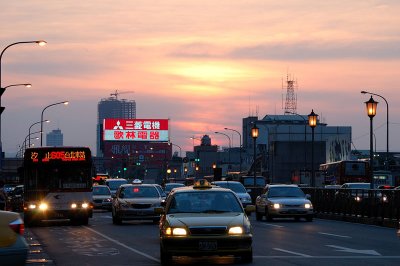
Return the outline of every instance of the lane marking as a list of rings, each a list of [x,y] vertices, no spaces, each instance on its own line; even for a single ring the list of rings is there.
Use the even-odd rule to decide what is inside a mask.
[[[258,256],[254,255],[253,258],[264,259],[269,259],[284,258],[293,259],[291,258],[298,259],[310,259],[308,258],[317,259],[370,259],[377,260],[386,259],[400,259],[400,256],[311,256],[307,257],[301,256]]]
[[[350,236],[340,235],[328,233],[320,232],[318,232],[318,234],[332,236],[344,238],[352,238]]]
[[[327,247],[331,247],[337,250],[334,251],[342,252],[355,253],[371,255],[376,256],[381,256],[381,254],[374,250],[361,250],[344,247],[335,245],[326,245]]]
[[[259,223],[261,224],[257,224],[258,227],[258,225],[264,227],[262,226],[266,227],[265,226],[273,227],[282,228],[285,226],[273,224],[267,223]],[[254,227],[254,224],[253,225]]]
[[[312,257],[312,256],[305,254],[295,252],[291,251],[278,248],[272,248],[275,250],[288,253],[290,254],[297,255],[303,257]]]
[[[110,241],[127,249],[133,252],[143,256],[147,258],[156,262],[160,263],[160,260],[152,256],[138,250],[130,247],[112,238],[108,237],[108,236],[96,231],[96,230],[93,229],[85,226],[85,228],[97,234]]]

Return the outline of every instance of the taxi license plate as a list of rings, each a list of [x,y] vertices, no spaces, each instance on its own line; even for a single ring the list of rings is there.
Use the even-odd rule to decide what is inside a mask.
[[[199,241],[199,250],[204,251],[208,251],[217,250],[217,242],[215,241]]]

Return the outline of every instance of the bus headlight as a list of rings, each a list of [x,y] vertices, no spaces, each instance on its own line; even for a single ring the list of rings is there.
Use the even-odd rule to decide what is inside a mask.
[[[48,205],[45,203],[40,203],[39,208],[41,210],[47,210],[48,209]]]
[[[28,208],[31,209],[35,209],[37,207],[36,204],[29,204]]]
[[[77,204],[76,203],[72,203],[71,206],[72,209],[76,209],[77,208]]]
[[[89,207],[89,204],[87,203],[82,203],[81,207],[82,205],[82,209],[83,207],[85,209]]]

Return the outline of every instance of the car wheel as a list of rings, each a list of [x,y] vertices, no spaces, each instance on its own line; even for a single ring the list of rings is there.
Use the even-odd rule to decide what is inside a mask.
[[[263,217],[262,213],[258,212],[257,207],[256,209],[256,219],[257,221],[261,221],[262,219],[262,215]]]
[[[310,215],[306,217],[306,221],[308,222],[312,222],[313,221],[313,217],[314,216]]]
[[[161,265],[165,266],[173,264],[172,263],[172,256],[167,252],[160,246],[160,257]]]
[[[253,255],[252,248],[251,250],[246,252],[242,253],[241,258],[242,262],[245,263],[251,263],[253,260]]]
[[[272,217],[269,213],[268,208],[266,208],[265,211],[265,216],[267,221],[270,222],[274,219]]]

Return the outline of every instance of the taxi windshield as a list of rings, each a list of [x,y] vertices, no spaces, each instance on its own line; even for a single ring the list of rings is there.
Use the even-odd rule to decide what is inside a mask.
[[[242,208],[236,197],[232,192],[218,191],[201,191],[197,192],[184,192],[176,193],[171,200],[167,212],[168,214],[175,213],[213,213],[236,212],[243,212]]]
[[[269,189],[268,196],[269,197],[299,197],[304,198],[305,196],[301,189],[297,187],[272,187]]]

